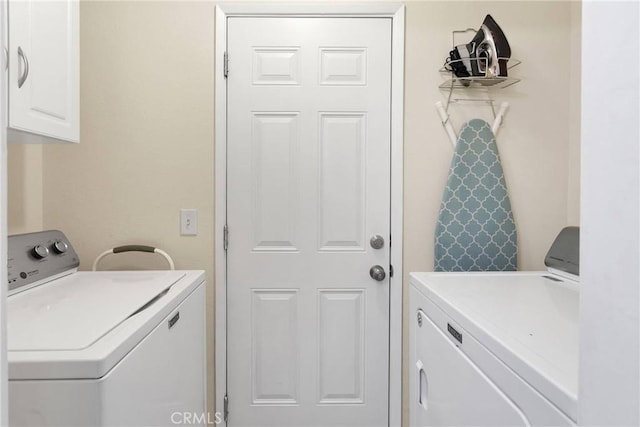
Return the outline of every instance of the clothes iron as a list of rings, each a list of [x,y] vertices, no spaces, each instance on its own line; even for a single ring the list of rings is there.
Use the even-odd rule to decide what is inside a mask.
[[[511,55],[510,46],[502,30],[491,15],[487,15],[473,39],[467,44],[455,46],[450,52],[445,65],[456,76],[461,78],[470,77],[487,77],[483,84],[494,84],[498,82],[500,77],[507,77],[507,63]],[[463,84],[468,86],[470,82],[462,80]]]

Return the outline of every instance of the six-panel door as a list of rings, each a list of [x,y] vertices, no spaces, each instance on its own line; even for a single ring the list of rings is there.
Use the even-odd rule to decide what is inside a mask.
[[[227,383],[230,406],[229,426],[387,426],[388,420],[390,172],[391,18],[233,17],[228,19],[228,58],[227,220],[230,235],[227,256],[228,367]],[[380,282],[370,278],[369,269],[376,264],[386,269],[386,278]],[[379,250],[371,246],[370,237],[380,235],[386,241]]]

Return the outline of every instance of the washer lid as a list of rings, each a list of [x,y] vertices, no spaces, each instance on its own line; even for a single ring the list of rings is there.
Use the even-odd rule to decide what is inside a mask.
[[[12,296],[7,299],[8,351],[77,351],[89,347],[145,305],[161,294],[184,276],[184,272],[168,271],[157,271],[137,272],[104,272],[76,273]]]

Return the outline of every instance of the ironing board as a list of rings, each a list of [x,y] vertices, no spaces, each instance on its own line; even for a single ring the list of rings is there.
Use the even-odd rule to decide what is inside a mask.
[[[435,271],[511,271],[517,269],[517,239],[516,230],[503,172],[494,135],[489,124],[481,119],[473,119],[462,127],[455,150],[438,218],[435,234]]]

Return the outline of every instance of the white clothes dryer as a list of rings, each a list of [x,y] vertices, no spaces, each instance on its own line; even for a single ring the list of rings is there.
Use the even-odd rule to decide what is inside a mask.
[[[578,230],[574,228],[562,232],[551,248],[545,262],[550,270],[545,272],[412,273],[410,281],[410,367],[410,423],[412,427],[453,425],[458,426],[540,426],[575,425],[577,414],[578,364]]]

